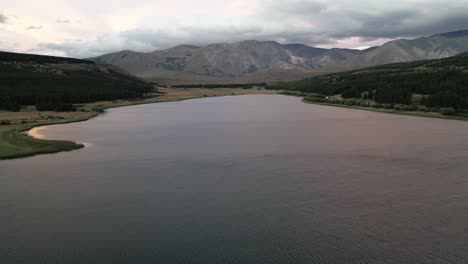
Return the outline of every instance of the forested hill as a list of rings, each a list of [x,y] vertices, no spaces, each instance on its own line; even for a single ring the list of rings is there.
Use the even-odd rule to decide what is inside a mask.
[[[71,109],[73,104],[104,100],[131,99],[139,98],[152,91],[153,86],[146,82],[129,74],[115,66],[105,65],[98,65],[91,61],[69,58],[0,52],[0,109],[18,111],[22,105],[36,105],[37,110],[64,110]]]
[[[456,56],[443,59],[391,64],[384,65],[358,70],[320,76],[287,83],[282,83],[268,87],[274,89],[282,89],[298,91],[306,93],[317,93],[327,95],[335,95],[342,94],[343,98],[355,98],[370,97],[379,103],[396,104],[418,104],[430,106],[461,108],[468,108],[467,100],[468,96],[468,52]]]

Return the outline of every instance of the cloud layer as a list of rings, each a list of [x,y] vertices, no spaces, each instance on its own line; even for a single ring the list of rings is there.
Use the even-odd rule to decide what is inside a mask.
[[[127,49],[142,51],[162,49],[181,44],[203,45],[212,43],[241,41],[247,39],[272,40],[284,43],[301,43],[313,46],[328,47],[361,47],[379,44],[394,38],[410,38],[468,28],[468,7],[465,0],[394,0],[390,2],[382,0],[337,0],[331,1],[317,0],[240,0],[230,3],[214,0],[184,1],[180,0],[165,1],[133,0],[99,1],[83,0],[79,2],[69,0],[57,7],[52,7],[54,1],[46,0],[44,5],[49,5],[64,16],[49,21],[44,17],[31,14],[18,15],[18,24],[23,17],[28,16],[30,24],[40,24],[45,26],[40,31],[34,30],[29,51],[79,57],[97,56],[105,53]],[[19,13],[25,10],[17,9]]]

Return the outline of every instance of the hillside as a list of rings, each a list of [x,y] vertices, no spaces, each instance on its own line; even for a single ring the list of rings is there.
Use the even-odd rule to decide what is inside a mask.
[[[0,109],[17,110],[23,105],[35,105],[42,110],[65,110],[70,108],[70,104],[90,102],[102,100],[128,99],[141,97],[152,90],[152,86],[146,82],[128,74],[115,66],[107,65],[98,65],[91,61],[67,58],[0,52]]]
[[[292,81],[309,76],[396,62],[405,62],[430,59],[438,59],[452,56],[468,51],[468,31],[457,31],[409,40],[402,39],[389,42],[379,47],[373,47],[365,50],[316,48],[301,44],[289,44],[283,45],[273,41],[259,41],[251,40],[229,44],[224,43],[207,45],[202,47],[187,45],[181,45],[169,49],[147,52],[121,51],[89,59],[99,63],[116,65],[135,75],[155,82],[170,84],[262,82]]]
[[[468,108],[468,53],[463,53],[459,55],[443,59],[391,64],[351,71],[315,77],[287,83],[282,83],[268,87],[272,89],[283,89],[308,93],[317,93],[330,96],[335,95],[341,95],[345,98],[374,99],[376,103],[397,104],[407,104],[424,105],[430,107],[452,107],[456,109]]]

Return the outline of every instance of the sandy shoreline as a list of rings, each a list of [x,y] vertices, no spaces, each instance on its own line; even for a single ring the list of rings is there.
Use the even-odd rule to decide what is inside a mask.
[[[47,125],[43,126],[35,127],[25,132],[26,135],[39,139],[47,139],[45,135],[41,133],[41,132],[49,127],[50,126]]]
[[[45,125],[43,126],[35,127],[29,130],[24,132],[27,135],[31,137],[43,140],[47,140],[48,139],[43,132],[45,130],[49,129],[50,127],[50,125]],[[90,143],[75,141],[73,141],[79,144],[83,144],[85,148],[88,148],[94,146]]]

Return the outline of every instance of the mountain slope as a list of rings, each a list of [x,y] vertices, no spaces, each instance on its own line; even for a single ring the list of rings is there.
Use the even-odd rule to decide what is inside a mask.
[[[168,78],[194,80],[210,80],[232,80],[252,77],[253,78],[270,79],[272,75],[280,75],[289,72],[293,79],[305,74],[311,70],[323,67],[337,61],[343,61],[353,55],[360,52],[356,50],[338,49],[329,50],[314,48],[299,44],[282,45],[276,42],[270,41],[261,42],[252,40],[231,44],[212,44],[204,47],[200,47],[184,45],[164,50],[145,53],[129,51],[122,51],[90,59],[98,63],[114,64],[125,69],[138,76],[153,80]]]

